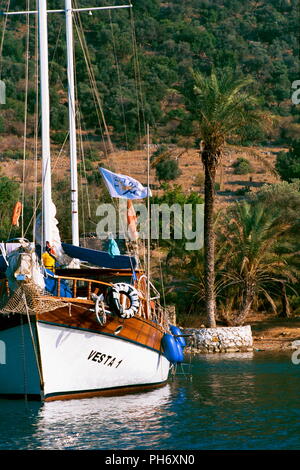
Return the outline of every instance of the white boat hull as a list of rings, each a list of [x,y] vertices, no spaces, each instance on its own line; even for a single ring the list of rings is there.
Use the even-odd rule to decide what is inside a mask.
[[[90,396],[112,392],[121,392],[125,389],[132,388],[140,388],[164,384],[168,378],[169,368],[169,362],[162,353],[136,343],[114,336],[91,332],[83,330],[38,322],[37,326],[43,375],[44,400],[49,401],[53,399],[65,399],[80,396]]]

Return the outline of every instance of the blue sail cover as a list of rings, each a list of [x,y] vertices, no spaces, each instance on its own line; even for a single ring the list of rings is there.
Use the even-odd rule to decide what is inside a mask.
[[[57,294],[57,280],[54,276],[53,272],[51,272],[51,271],[47,269],[45,270],[47,274],[44,279],[45,281],[45,287],[47,291],[56,296]],[[62,297],[67,297],[71,298],[73,296],[70,288],[68,285],[66,280],[62,279],[61,278],[60,285],[60,291],[59,295]]]
[[[136,262],[135,258],[125,255],[118,255],[112,256],[106,252],[90,249],[76,246],[69,244],[62,243],[62,247],[65,253],[72,258],[78,259],[82,261],[86,261],[95,266],[112,269],[130,269],[132,270],[136,268]]]
[[[136,267],[136,262],[135,258],[125,255],[118,255],[112,256],[106,252],[90,249],[76,246],[69,244],[62,243],[62,247],[66,254],[72,258],[76,258],[82,261],[88,262],[95,266],[112,269],[127,269],[134,270]],[[6,273],[7,265],[3,257],[4,256],[0,256],[0,273]]]

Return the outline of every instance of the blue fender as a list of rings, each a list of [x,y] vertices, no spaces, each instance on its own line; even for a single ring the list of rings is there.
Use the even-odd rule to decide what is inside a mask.
[[[162,344],[164,352],[165,355],[168,360],[173,363],[178,363],[183,362],[184,359],[183,352],[182,348],[179,343],[174,337],[173,335],[167,333],[163,336],[162,340]]]
[[[170,330],[173,335],[182,335],[182,333],[179,327],[172,325],[170,325]],[[186,343],[185,338],[181,336],[180,336],[175,337],[175,338],[181,346],[182,348],[186,347]]]

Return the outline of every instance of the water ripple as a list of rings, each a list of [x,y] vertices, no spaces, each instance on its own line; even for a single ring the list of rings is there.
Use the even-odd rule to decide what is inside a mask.
[[[179,375],[162,388],[149,392],[123,396],[52,402],[41,404],[31,402],[0,400],[0,449],[54,449],[58,450],[77,449],[170,449],[300,449],[300,368],[293,365],[288,355],[273,355],[261,353],[241,355],[209,355],[191,359],[192,375]]]

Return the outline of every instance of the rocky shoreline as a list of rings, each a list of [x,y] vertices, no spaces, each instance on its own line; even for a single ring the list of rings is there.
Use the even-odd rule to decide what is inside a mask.
[[[241,327],[228,327],[204,328],[202,324],[200,328],[182,328],[183,334],[190,335],[186,337],[187,346],[184,350],[189,353],[232,353],[258,351],[288,352],[296,349],[295,341],[300,341],[300,318],[296,317],[291,319],[269,318],[251,322],[251,324]]]
[[[245,326],[235,327],[199,328],[201,329],[191,329],[187,328],[183,329],[183,333],[186,337],[187,348],[194,351],[195,350],[201,353],[220,353],[239,352],[252,351],[253,347],[253,339],[250,325]]]

